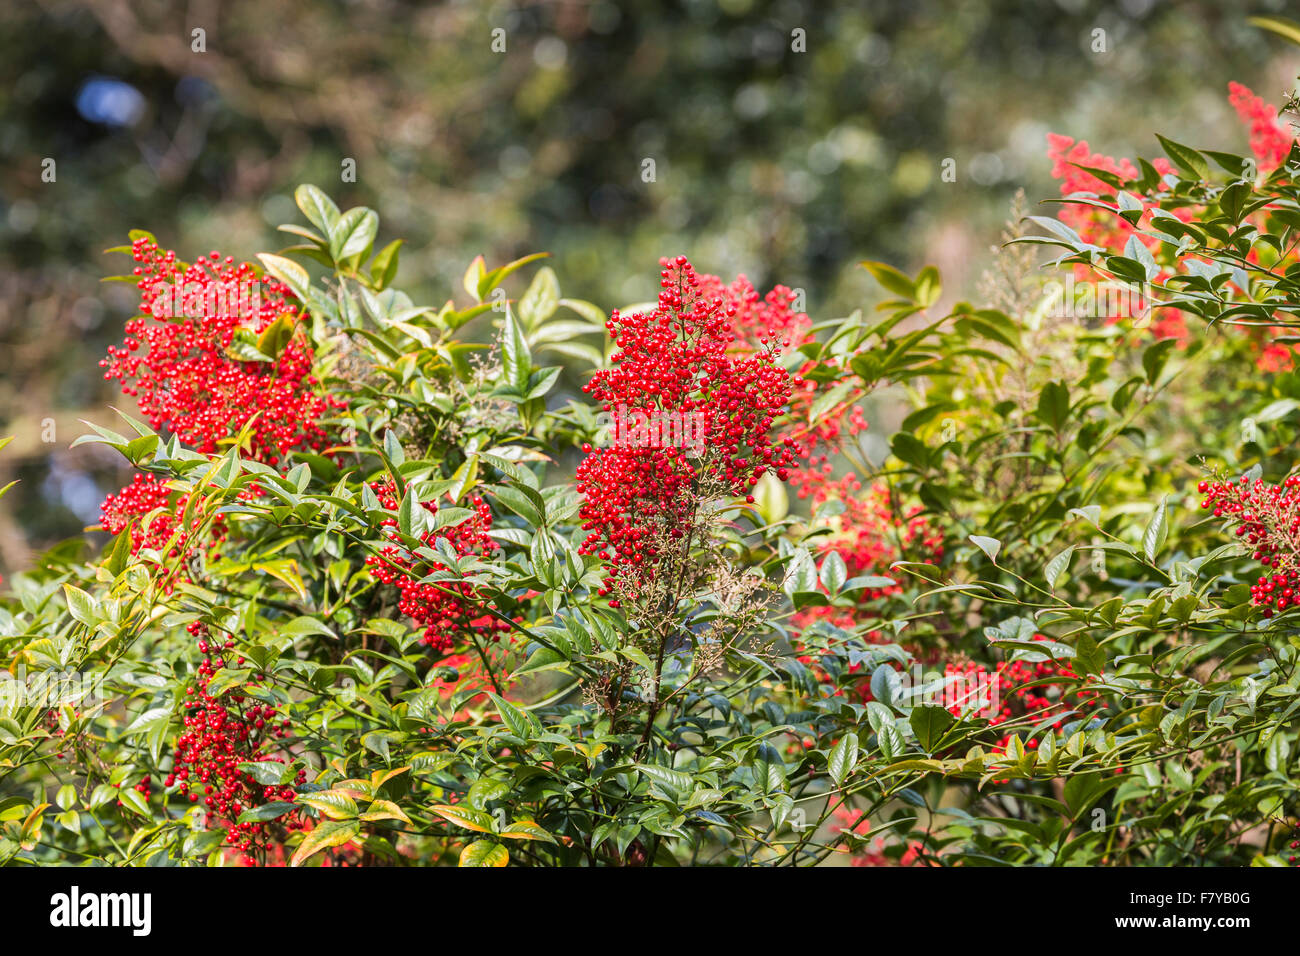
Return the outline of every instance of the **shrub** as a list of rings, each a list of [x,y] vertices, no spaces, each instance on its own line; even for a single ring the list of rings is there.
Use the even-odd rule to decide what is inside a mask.
[[[816,323],[795,308],[797,294],[697,273],[685,256],[663,259],[658,302],[609,313],[562,295],[556,274],[533,255],[495,268],[472,262],[460,302],[423,306],[395,287],[401,242],[375,250],[378,216],[300,187],[301,244],[252,266],[212,253],[189,266],[144,233],[131,235],[142,308],[103,365],[144,414],[81,439],[115,447],[138,475],[103,504],[104,553],[65,544],[13,580],[0,608],[0,648],[12,663],[0,725],[0,860],[274,864],[801,865],[841,859],[864,865],[1288,863],[1296,717],[1294,420],[1300,389],[1290,358],[1297,305],[1300,152],[1247,90],[1231,97],[1251,119],[1255,160],[1162,141],[1167,159],[1116,163],[1064,138],[1051,141],[1067,211],[1028,236],[1017,213],[980,302],[940,310],[940,275],[863,263],[888,295],[876,312]],[[1033,269],[1033,244],[1059,246],[1070,284]],[[901,406],[902,422],[884,444],[866,424]],[[467,330],[491,323],[491,345],[475,345]]]

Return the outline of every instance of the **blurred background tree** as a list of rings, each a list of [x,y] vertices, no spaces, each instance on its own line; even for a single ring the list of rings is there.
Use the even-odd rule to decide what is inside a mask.
[[[0,482],[23,479],[0,511],[0,574],[26,567],[34,550],[98,522],[98,503],[127,477],[93,446],[67,450],[87,417],[106,423],[122,398],[102,380],[96,363],[136,305],[131,285],[99,282],[127,260],[102,254],[133,228],[148,228],[187,259],[214,248],[242,259],[289,244],[273,227],[295,219],[294,185],[314,181],[344,205],[366,204],[381,212],[384,241],[406,237],[400,281],[431,304],[454,295],[466,263],[481,252],[491,261],[549,249],[566,293],[612,307],[653,298],[658,256],[686,252],[701,270],[803,288],[815,319],[843,314],[869,295],[858,259],[885,259],[909,271],[931,261],[968,297],[1018,186],[1034,199],[1057,195],[1045,154],[1047,132],[1066,132],[1116,156],[1156,153],[1149,129],[1200,146],[1200,132],[1225,120],[1227,81],[1239,80],[1276,104],[1294,81],[1294,47],[1247,24],[1247,14],[1284,12],[1282,0],[982,0],[776,0],[714,0],[528,3],[258,0],[93,0],[20,0],[0,6],[0,159],[0,434],[17,436],[0,461]]]

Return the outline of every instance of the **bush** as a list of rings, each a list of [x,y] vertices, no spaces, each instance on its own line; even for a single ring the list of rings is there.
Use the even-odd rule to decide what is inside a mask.
[[[1300,306],[1300,150],[1247,90],[1232,97],[1254,124],[1254,159],[1163,142],[1167,159],[1117,163],[1063,137],[1052,140],[1067,205],[1060,219],[1015,216],[979,304],[940,309],[940,275],[863,263],[888,295],[875,314],[812,323],[797,291],[698,274],[684,256],[662,260],[659,301],[610,313],[562,294],[557,276],[534,255],[498,267],[471,263],[460,302],[424,307],[395,287],[401,242],[374,251],[379,218],[301,186],[299,245],[250,265],[214,253],[188,265],[144,233],[131,234],[142,307],[103,364],[143,414],[79,440],[112,445],[139,473],[103,506],[104,554],[86,561],[83,542],[56,547],[0,603],[0,647],[12,662],[0,726],[0,861],[167,864],[784,865],[1289,863],[1297,693],[1294,611],[1300,600],[1300,501],[1290,459],[1300,392],[1289,329]],[[1062,248],[1059,273],[1034,269],[1033,244]],[[886,448],[866,424],[903,410]],[[492,346],[474,345],[467,330],[491,323]]]

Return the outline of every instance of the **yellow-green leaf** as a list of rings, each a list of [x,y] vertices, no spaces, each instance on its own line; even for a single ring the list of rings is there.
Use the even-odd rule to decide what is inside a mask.
[[[441,805],[432,807],[431,811],[451,822],[463,828],[477,832],[492,833],[491,818],[487,813],[467,807]]]
[[[344,844],[356,838],[359,833],[359,824],[356,820],[346,821],[326,821],[309,833],[298,848],[291,861],[291,866],[297,867],[317,852]]]
[[[395,819],[410,825],[411,821],[407,815],[392,801],[381,799],[373,802],[365,813],[361,814],[360,819],[367,822],[372,822],[387,819]]]
[[[464,848],[459,858],[459,867],[505,867],[509,859],[509,853],[504,845],[485,840],[477,840]]]
[[[557,842],[551,834],[533,820],[524,819],[510,824],[501,831],[500,836],[504,839],[537,840],[553,844]]]
[[[336,790],[324,791],[299,795],[298,802],[315,809],[325,816],[333,820],[351,819],[358,816],[358,808],[353,798],[346,793]]]

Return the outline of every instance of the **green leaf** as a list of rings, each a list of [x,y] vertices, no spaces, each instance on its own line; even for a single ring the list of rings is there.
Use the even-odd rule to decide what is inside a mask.
[[[636,763],[634,767],[671,794],[678,796],[688,793],[693,789],[693,781],[690,775],[686,773],[655,764]]]
[[[319,620],[313,617],[304,615],[297,617],[280,627],[280,633],[295,637],[311,635],[317,635],[337,640],[338,636],[328,627]]]
[[[1025,218],[1051,233],[1061,241],[1059,243],[1075,250],[1084,245],[1083,240],[1073,229],[1055,218],[1031,215]]]
[[[560,303],[560,288],[554,272],[550,267],[542,267],[534,277],[518,306],[520,320],[529,328],[535,328],[553,315]]]
[[[1045,578],[1050,587],[1055,589],[1069,568],[1075,546],[1070,545],[1047,563],[1045,570]]]
[[[467,796],[468,802],[473,808],[481,810],[490,802],[499,799],[511,791],[508,782],[488,777],[481,777],[470,786]]]
[[[483,256],[479,255],[470,263],[463,277],[462,285],[466,292],[477,300],[481,300],[483,296],[479,293],[479,287],[486,273],[485,261]]]
[[[297,263],[287,258],[267,253],[259,253],[258,257],[267,271],[286,285],[300,302],[307,302],[309,295],[310,279],[305,269]]]
[[[347,794],[336,790],[330,790],[311,793],[299,794],[298,802],[314,809],[330,819],[339,820],[356,818],[358,814],[358,808],[353,798]]]
[[[522,491],[515,487],[509,486],[503,486],[492,489],[492,496],[499,502],[523,518],[531,526],[535,528],[543,524],[542,514],[537,503]]]
[[[1000,540],[991,537],[976,535],[971,535],[969,539],[974,543],[986,554],[990,561],[996,564],[997,558],[1002,544]]]
[[[852,732],[845,734],[831,750],[828,760],[828,772],[837,787],[842,785],[847,776],[856,762],[859,746],[858,737]]]
[[[1085,633],[1080,636],[1075,646],[1075,657],[1086,674],[1100,675],[1104,673],[1106,658],[1105,652],[1091,636]]]
[[[131,518],[114,539],[110,554],[106,562],[106,566],[110,574],[116,577],[128,566],[131,556],[132,532],[135,519]]]
[[[241,772],[252,775],[256,782],[264,786],[272,786],[281,784],[288,776],[292,776],[291,769],[286,765],[277,761],[265,760],[259,760],[237,764],[238,768]]]
[[[281,315],[269,324],[258,337],[256,343],[256,348],[259,353],[273,360],[278,358],[293,337],[295,325],[292,313]]]
[[[1247,18],[1247,22],[1254,26],[1262,28],[1286,39],[1293,43],[1300,45],[1300,24],[1286,18],[1278,17],[1251,16]]]
[[[1170,354],[1177,344],[1177,340],[1172,338],[1160,340],[1143,351],[1142,361],[1147,383],[1151,385],[1155,384],[1168,361]]]
[[[1154,563],[1157,556],[1163,547],[1167,538],[1168,532],[1166,503],[1169,496],[1164,496],[1150,518],[1142,537],[1143,551],[1149,563]]]
[[[488,294],[510,275],[521,267],[539,259],[547,257],[550,253],[535,253],[522,257],[489,272],[483,271],[478,279],[476,290],[479,300],[487,299]]]
[[[789,512],[789,497],[784,485],[771,470],[766,470],[753,490],[755,505],[764,523],[772,524],[785,518]]]
[[[873,672],[870,682],[870,689],[874,700],[887,707],[893,706],[894,700],[898,693],[901,683],[898,671],[886,663],[881,663]],[[875,728],[879,732],[880,728]]]
[[[522,330],[510,311],[507,310],[502,336],[503,360],[504,377],[521,395],[527,391],[527,385],[532,368],[531,355]]]
[[[404,239],[396,239],[385,246],[375,257],[370,266],[370,272],[371,278],[377,288],[383,289],[391,285],[396,276],[398,268],[400,248],[404,244]]]
[[[148,803],[142,795],[132,787],[124,785],[120,790],[118,796],[124,807],[141,816],[148,817],[152,816]]]
[[[373,801],[364,813],[359,816],[360,821],[375,822],[383,820],[396,820],[410,825],[412,821],[398,805],[392,801],[384,799],[379,799]]]
[[[932,753],[956,719],[951,713],[942,706],[931,704],[923,704],[913,708],[910,716],[909,723],[921,746],[927,753]]]
[[[295,191],[295,201],[308,220],[318,227],[324,235],[328,236],[339,219],[339,210],[335,203],[319,188],[310,184],[301,184]]]
[[[166,725],[170,722],[172,711],[170,706],[149,708],[130,723],[124,732],[126,736],[130,736],[148,732],[153,730],[159,725]]]
[[[875,279],[887,290],[910,301],[915,301],[917,297],[917,290],[915,284],[897,269],[885,263],[863,259],[859,264],[870,272]]]
[[[783,584],[783,590],[789,597],[801,592],[812,592],[816,590],[818,579],[816,565],[810,553],[804,548],[800,548],[795,551],[787,569]]]
[[[1053,382],[1047,384],[1040,393],[1036,411],[1037,417],[1058,433],[1068,419],[1070,402],[1068,388],[1061,383]]]
[[[844,560],[838,551],[832,551],[824,558],[820,571],[819,580],[830,595],[835,596],[847,580],[847,567]]]
[[[542,732],[542,727],[535,717],[494,693],[486,692],[506,725],[513,735],[524,740],[529,740]]]
[[[918,437],[906,432],[899,432],[892,437],[890,444],[891,451],[899,460],[918,469],[924,470],[930,466],[929,449]]]
[[[69,612],[79,622],[88,626],[94,626],[99,622],[100,618],[96,611],[96,603],[90,594],[70,584],[64,583],[64,590]]]
[[[1244,20],[1252,26],[1256,26],[1289,40],[1293,43],[1300,44],[1300,24],[1283,17],[1248,17]]]
[[[1265,752],[1265,764],[1270,771],[1285,774],[1290,754],[1290,743],[1284,734],[1278,733],[1270,738]]]
[[[941,296],[942,288],[940,276],[936,268],[932,266],[925,266],[918,275],[915,286],[916,290],[915,302],[923,308],[928,308],[935,304]]]
[[[877,741],[883,756],[891,761],[905,750],[905,743],[899,731],[892,721],[883,724],[876,729]]]
[[[1202,155],[1193,149],[1156,134],[1157,139],[1168,156],[1181,170],[1198,180],[1203,180],[1209,177],[1208,164]]]
[[[385,430],[383,441],[385,453],[390,464],[396,466],[403,464],[406,460],[405,451],[393,430]]]
[[[534,821],[525,819],[511,823],[502,829],[499,836],[504,839],[512,839],[545,842],[553,844],[557,843],[554,836]]]
[[[440,805],[431,807],[430,811],[462,828],[477,832],[489,833],[493,832],[493,818],[484,811],[461,805]]]
[[[243,823],[258,822],[265,822],[279,818],[298,808],[296,803],[284,801],[276,801],[244,810],[240,815],[237,822]]]
[[[337,263],[365,253],[371,246],[378,231],[378,216],[373,210],[363,207],[356,207],[345,212],[329,232],[330,252]]]

